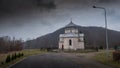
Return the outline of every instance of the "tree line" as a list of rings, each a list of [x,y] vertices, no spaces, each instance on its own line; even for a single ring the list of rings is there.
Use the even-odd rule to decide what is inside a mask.
[[[3,36],[5,37],[0,37],[0,53],[4,53],[12,51],[18,51],[23,49],[23,40],[21,39],[17,40],[19,39],[15,39],[15,37],[12,38],[8,36]]]

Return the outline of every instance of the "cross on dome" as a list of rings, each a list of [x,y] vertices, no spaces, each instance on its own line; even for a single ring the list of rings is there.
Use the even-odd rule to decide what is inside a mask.
[[[66,27],[70,27],[77,26],[77,25],[73,23],[72,18],[71,21],[67,26],[66,24]]]

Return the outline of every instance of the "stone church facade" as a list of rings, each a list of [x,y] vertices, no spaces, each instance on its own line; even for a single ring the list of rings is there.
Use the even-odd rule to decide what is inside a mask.
[[[84,49],[85,48],[84,45],[84,34],[78,30],[77,25],[75,24],[71,21],[65,28],[65,33],[64,34],[60,34],[59,37],[59,49],[64,50],[70,50],[68,49],[73,50]]]

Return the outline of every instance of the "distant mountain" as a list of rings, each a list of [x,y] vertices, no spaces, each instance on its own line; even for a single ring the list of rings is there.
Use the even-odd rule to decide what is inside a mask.
[[[79,30],[80,31],[84,33],[85,35],[85,45],[86,49],[88,47],[99,47],[101,46],[105,48],[106,47],[105,40],[105,29],[101,27],[88,27],[76,26]],[[42,36],[32,40],[29,40],[25,42],[25,47],[23,48],[28,48],[32,49],[36,48],[34,49],[39,48],[58,48],[59,34],[63,34],[66,27],[62,27],[64,28],[59,29],[52,33]],[[120,32],[112,30],[109,30],[108,28],[108,32],[109,46],[110,48],[115,46],[116,45],[120,45]]]

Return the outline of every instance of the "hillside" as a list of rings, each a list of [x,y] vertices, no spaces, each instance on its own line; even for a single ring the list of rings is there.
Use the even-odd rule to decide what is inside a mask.
[[[103,46],[105,49],[106,44],[105,46],[105,29],[101,27],[87,27],[77,26],[77,27],[79,30],[80,31],[84,33],[85,35],[85,47],[98,47]],[[32,48],[30,49],[39,48],[58,48],[58,46],[59,34],[60,34],[64,33],[64,29],[67,27],[62,27],[64,28],[59,29],[52,33],[39,37],[35,39],[26,41],[25,44],[25,48]],[[109,47],[114,47],[116,45],[120,45],[120,32],[112,30],[108,30]]]

